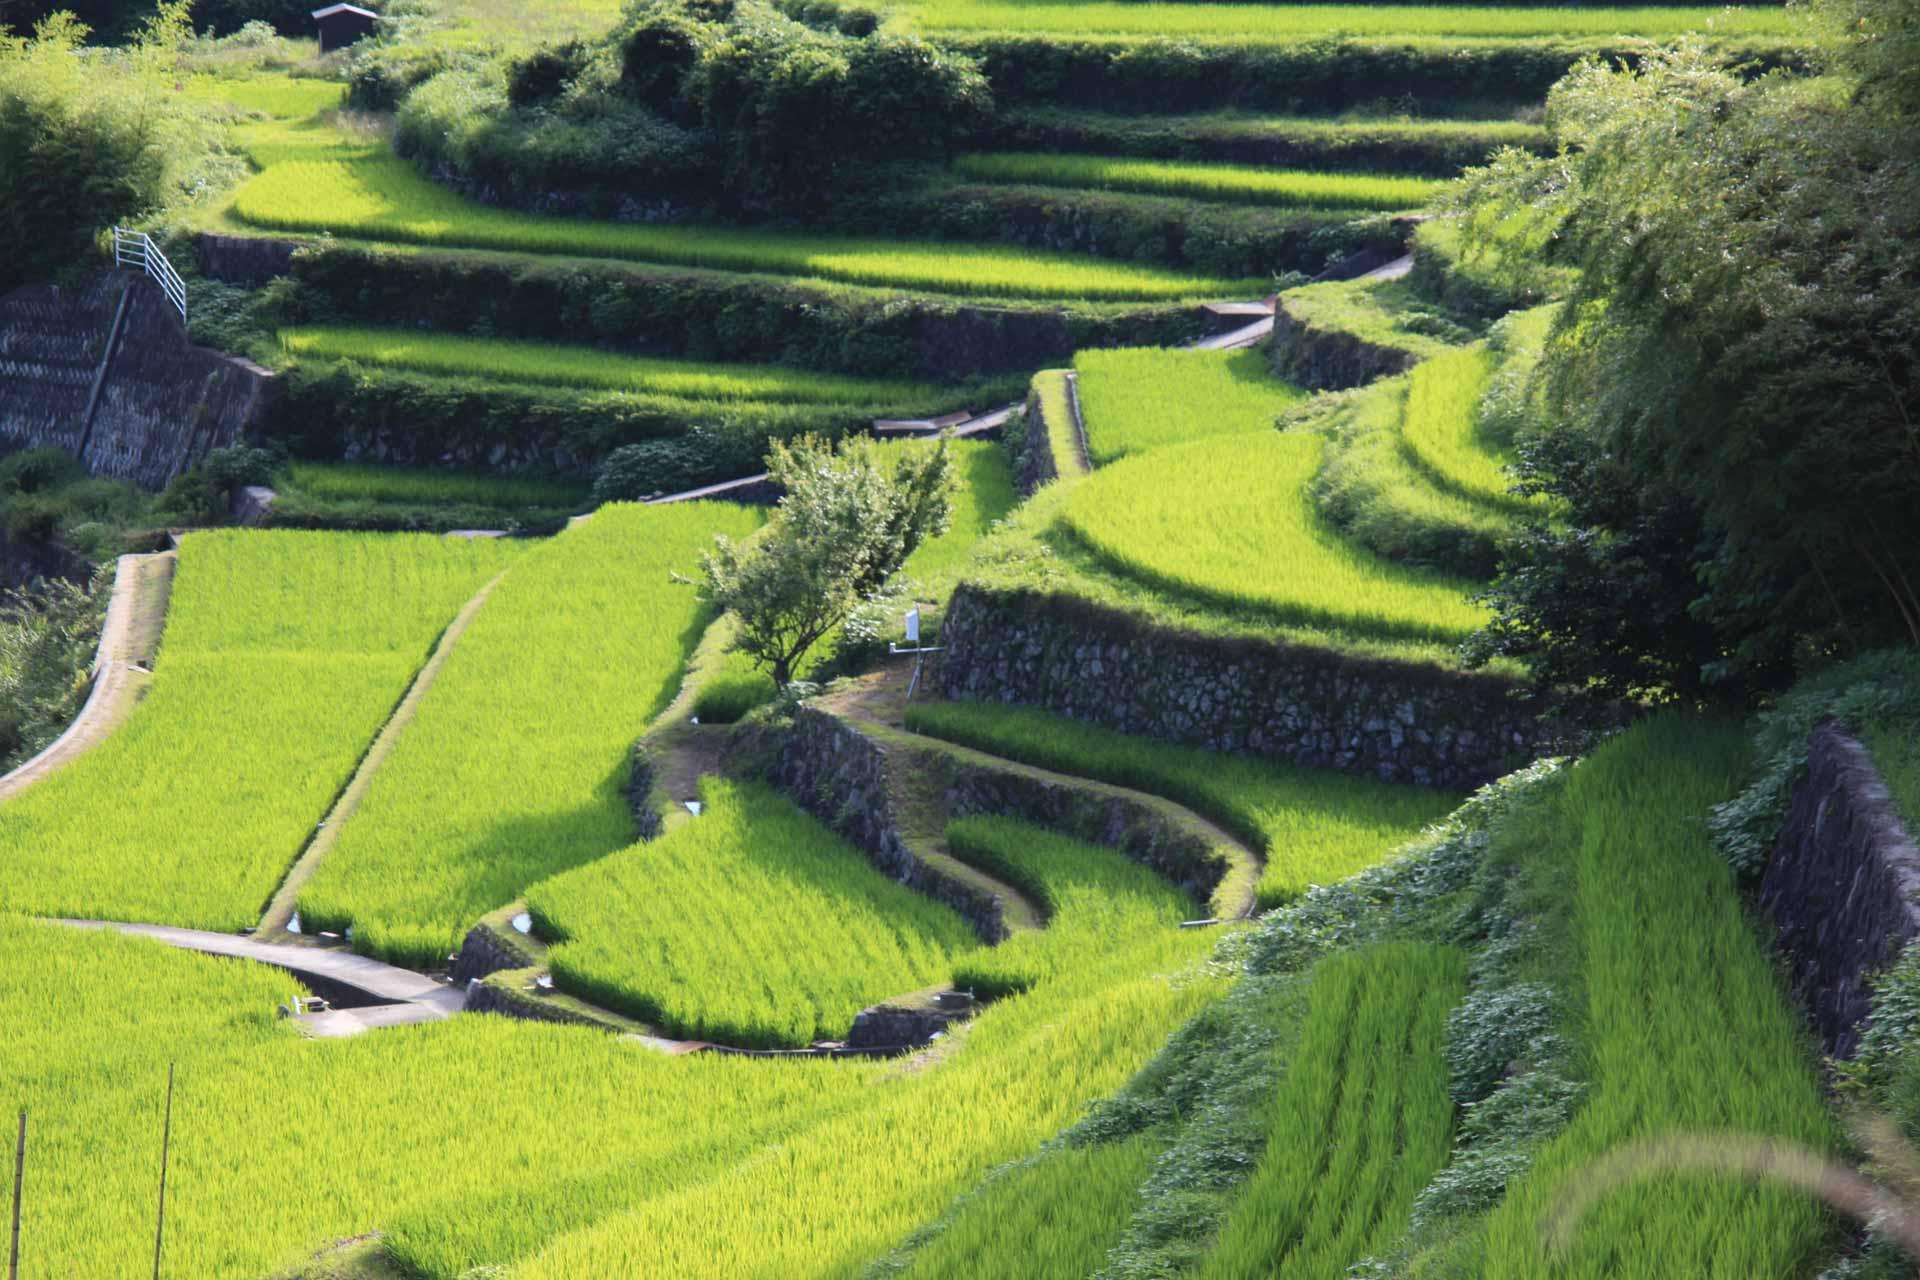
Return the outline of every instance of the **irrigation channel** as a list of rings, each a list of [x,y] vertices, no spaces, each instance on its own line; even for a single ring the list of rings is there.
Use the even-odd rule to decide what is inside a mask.
[[[284,1010],[312,1036],[331,1037],[446,1018],[467,1008],[469,989],[291,933],[293,901],[339,834],[449,655],[504,574],[481,587],[449,625],[270,902],[256,936],[218,933],[153,924],[69,919],[59,922],[79,929],[111,929],[178,948],[264,963],[293,973],[320,995],[325,1008]],[[121,556],[92,671],[92,690],[79,716],[47,749],[0,779],[0,803],[46,777],[97,745],[130,716],[151,674],[164,629],[175,558],[168,553]],[[1250,916],[1261,855],[1216,824],[1162,797],[1040,770],[1060,785],[1126,794],[1176,811],[1222,850],[1248,887],[1243,901],[1215,902],[1216,921]],[[833,706],[834,713],[934,750],[968,751],[908,733],[901,722],[903,669],[878,672]],[[920,851],[944,873],[965,879],[995,898],[1012,933],[1044,927],[1044,913],[1017,888],[952,857],[942,846]],[[677,699],[650,736],[661,752],[664,775],[691,783],[714,756],[711,743],[675,731],[685,718]],[[1272,301],[1212,307],[1216,320],[1252,320],[1190,344],[1194,349],[1229,350],[1252,346],[1272,332]],[[629,1037],[668,1054],[713,1050],[766,1056],[835,1055],[852,1051],[832,1043],[796,1050],[755,1050],[663,1037],[648,1028],[628,1031]],[[726,498],[767,484],[763,473],[651,500],[656,504]],[[955,992],[923,991],[882,1002],[874,1008],[956,1008],[962,1018],[971,1012],[971,1001],[954,1001]],[[952,434],[963,438],[999,430],[1022,406],[1015,402],[955,425]],[[936,434],[936,424],[902,424],[896,435]],[[1369,274],[1371,278],[1405,274],[1409,257]],[[967,753],[1008,767],[1037,772],[983,753]],[[900,1052],[921,1047],[919,1043],[882,1047],[875,1051]],[[627,1021],[595,1009],[611,1027]],[[470,531],[463,536],[491,536],[493,531]]]

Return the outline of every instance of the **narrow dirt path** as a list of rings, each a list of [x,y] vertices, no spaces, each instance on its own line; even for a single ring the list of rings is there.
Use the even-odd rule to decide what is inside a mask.
[[[364,799],[375,773],[392,753],[400,736],[417,713],[418,707],[457,644],[497,586],[506,576],[505,570],[489,581],[466,603],[444,631],[428,659],[417,672],[405,695],[375,738],[344,789],[292,866],[266,909],[257,931],[259,937],[275,939],[284,937],[295,913],[298,895],[337,842],[342,828]]]
[[[1413,255],[1409,252],[1360,277],[1363,280],[1396,280],[1404,278],[1410,274],[1413,266]]]
[[[1019,771],[1059,785],[1129,797],[1173,814],[1211,841],[1229,861],[1229,869],[1210,905],[1218,920],[1251,918],[1256,908],[1255,889],[1265,862],[1263,854],[1218,823],[1168,797],[1083,776],[1048,769],[914,732],[904,727],[908,666],[898,663],[859,680],[822,702],[837,715],[870,723],[903,740]]]
[[[316,1036],[350,1035],[376,1027],[443,1019],[465,1008],[465,993],[413,971],[392,966],[339,949],[271,943],[244,936],[154,925],[60,919],[60,923],[79,929],[108,930],[152,939],[180,949],[259,962],[289,971],[296,976],[345,987],[380,1003],[367,1006],[300,1015],[295,1019]]]
[[[165,552],[148,555],[125,555],[118,559],[114,584],[92,670],[92,690],[77,717],[57,739],[40,753],[0,778],[0,803],[62,768],[96,746],[128,718],[150,680],[162,636],[175,566],[175,554]]]

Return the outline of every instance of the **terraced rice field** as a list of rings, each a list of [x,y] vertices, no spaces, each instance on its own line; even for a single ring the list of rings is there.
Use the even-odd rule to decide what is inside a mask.
[[[474,919],[515,900],[536,881],[624,848],[635,838],[624,792],[630,743],[676,692],[682,668],[709,617],[694,588],[671,577],[698,573],[698,556],[717,532],[740,537],[759,525],[759,512],[717,504],[691,503],[661,507],[613,506],[524,556],[466,632],[334,848],[299,898],[302,917],[320,928],[355,927],[357,948],[386,959],[431,968],[442,964]]]
[[[1126,0],[1009,3],[1004,0],[924,0],[904,7],[915,27],[928,32],[983,32],[1072,36],[1166,38],[1285,44],[1329,37],[1391,37],[1425,41],[1641,37],[1657,39],[1704,31],[1722,38],[1792,36],[1794,19],[1779,5],[1757,5],[1735,8],[1668,6],[1638,7],[1554,7],[1399,4],[1362,5],[1194,3],[1137,3]]]
[[[1235,165],[1127,159],[1107,156],[1012,152],[962,154],[953,161],[954,171],[963,177],[994,182],[1108,189],[1177,196],[1212,201],[1273,204],[1303,208],[1381,210],[1418,208],[1428,202],[1444,184],[1435,180],[1416,177],[1315,172]]]
[[[619,354],[588,347],[397,330],[319,326],[281,330],[282,349],[296,357],[344,360],[435,375],[472,377],[538,385],[634,392],[703,401],[772,401],[803,404],[884,405],[891,402],[936,402],[944,395],[938,386],[900,380],[866,379],[767,365],[731,365]]]
[[[1512,480],[1506,469],[1512,456],[1484,439],[1478,429],[1478,406],[1496,366],[1496,356],[1484,347],[1478,346],[1432,358],[1416,367],[1409,376],[1402,433],[1404,444],[1414,462],[1442,487],[1486,507],[1521,514],[1539,505],[1509,491]]]
[[[764,785],[708,777],[701,785],[702,812],[657,838],[537,885],[526,896],[540,935],[560,942],[548,954],[553,977],[564,990],[653,1024],[672,1036],[759,1047],[800,1047],[819,1039],[842,1039],[859,1011],[884,999],[945,982],[955,957],[979,944],[969,928],[953,911],[884,877],[859,851]]]
[[[1032,708],[973,702],[921,702],[907,706],[906,726],[913,731],[1040,767],[1135,789],[1174,800],[1217,822],[1262,851],[1267,861],[1256,890],[1259,908],[1267,910],[1296,898],[1314,884],[1327,885],[1382,861],[1452,809],[1459,797],[1444,792],[1387,784],[1332,771],[1306,769],[1130,736]]]
[[[10,910],[233,930],[251,926],[449,622],[478,587],[515,561],[518,546],[423,537],[231,530],[189,534],[181,547],[167,626],[152,685],[128,722],[81,759],[0,807],[0,901]]]
[[[1378,638],[1458,643],[1488,619],[1486,611],[1470,599],[1470,584],[1394,565],[1341,539],[1323,523],[1307,492],[1321,461],[1324,441],[1309,433],[1266,433],[1235,435],[1169,446],[1113,463],[1076,488],[1066,504],[1064,521],[1074,536],[1114,569],[1158,587],[1234,608],[1252,609],[1279,622],[1327,626]],[[1181,477],[1177,488],[1165,482],[1170,474]]]
[[[317,498],[339,501],[371,501],[402,504],[465,504],[480,507],[516,508],[541,507],[581,510],[590,503],[590,486],[577,480],[463,471],[421,469],[369,463],[294,461],[286,467],[284,486]]]
[[[249,152],[265,169],[236,192],[231,209],[239,220],[261,231],[319,233],[383,242],[618,259],[684,267],[812,278],[845,283],[976,296],[1131,301],[1256,295],[1261,282],[1201,278],[1165,269],[987,244],[869,239],[709,227],[606,222],[518,213],[468,201],[430,182],[405,161],[342,135],[309,129],[299,134],[256,141]]]
[[[1144,945],[1156,940],[1178,949],[1176,929],[1199,906],[1158,874],[1111,849],[1087,844],[1019,820],[977,815],[952,822],[946,832],[949,849],[958,859],[1015,886],[1040,905],[1047,918],[1044,930],[1022,934],[963,958],[953,971],[954,986],[990,998],[1017,993],[1085,964],[1111,946]]]
[[[1079,351],[1074,361],[1089,453],[1096,467],[1161,446],[1227,433],[1270,431],[1280,413],[1305,399],[1305,392],[1273,376],[1263,353],[1254,350],[1231,352],[1146,348]]]
[[[1557,1193],[1578,1185],[1594,1159],[1619,1143],[1671,1132],[1764,1135],[1830,1148],[1835,1136],[1806,1047],[1804,1018],[1783,996],[1770,953],[1757,944],[1728,866],[1711,845],[1701,815],[1734,792],[1745,776],[1746,735],[1734,724],[1668,713],[1611,740],[1574,769],[1549,826],[1575,882],[1574,925],[1585,968],[1575,1029],[1591,1063],[1593,1087],[1568,1129],[1547,1146],[1487,1223],[1481,1274],[1503,1280],[1539,1276],[1548,1265],[1538,1223]],[[1681,1274],[1718,1280],[1797,1274],[1831,1237],[1830,1224],[1812,1199],[1781,1187],[1696,1175],[1649,1178],[1608,1194],[1584,1216],[1567,1252],[1554,1261],[1556,1275],[1644,1280]]]
[[[1466,991],[1464,954],[1422,943],[1390,943],[1333,956],[1318,965],[1308,991],[1308,1014],[1265,1127],[1269,1136],[1266,1152],[1221,1229],[1218,1241],[1196,1274],[1208,1280],[1318,1280],[1347,1274],[1351,1265],[1401,1236],[1415,1196],[1449,1155],[1454,1114],[1443,1053],[1448,1012]]]

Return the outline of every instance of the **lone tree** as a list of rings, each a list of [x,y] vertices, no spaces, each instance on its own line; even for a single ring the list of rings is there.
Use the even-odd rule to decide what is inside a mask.
[[[809,436],[791,445],[774,441],[769,458],[769,474],[786,495],[760,534],[740,544],[721,536],[716,549],[703,558],[705,596],[720,610],[736,613],[740,626],[736,647],[750,656],[784,689],[804,655],[890,578],[921,543],[948,528],[956,475],[946,439],[930,446],[883,451],[874,440],[847,441],[838,448]]]

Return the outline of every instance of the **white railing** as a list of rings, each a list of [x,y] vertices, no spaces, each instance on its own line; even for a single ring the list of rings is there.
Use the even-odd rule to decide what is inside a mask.
[[[186,293],[183,280],[159,247],[147,234],[115,226],[113,230],[116,265],[138,267],[157,284],[179,313],[184,324],[186,317]]]

